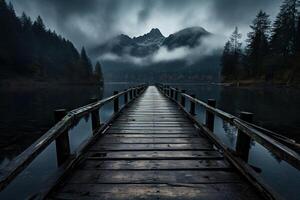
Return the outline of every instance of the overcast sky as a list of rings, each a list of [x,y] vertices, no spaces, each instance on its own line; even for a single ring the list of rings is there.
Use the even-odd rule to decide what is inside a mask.
[[[250,23],[261,8],[273,17],[278,13],[281,0],[11,0],[19,16],[24,11],[34,19],[40,14],[48,27],[54,30],[73,42],[79,48],[84,45],[89,47],[100,43],[118,34],[123,33],[132,36],[137,36],[149,32],[151,28],[159,28],[164,35],[166,36],[179,30],[191,26],[201,26],[210,32],[227,36],[233,31],[234,26],[238,26],[244,34],[244,39]]]

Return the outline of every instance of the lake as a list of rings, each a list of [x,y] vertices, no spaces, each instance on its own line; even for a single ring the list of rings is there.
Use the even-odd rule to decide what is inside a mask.
[[[183,84],[177,85],[171,84],[172,86],[186,90],[188,94],[195,94],[197,98],[205,102],[211,98],[217,100],[217,107],[233,115],[238,116],[240,111],[246,111],[254,113],[254,123],[256,124],[292,138],[300,142],[300,89],[281,87],[240,87],[226,87],[214,85],[200,84]]]
[[[131,83],[105,83],[103,88],[92,86],[65,86],[57,88],[10,88],[0,89],[0,110],[1,114],[0,119],[0,145],[1,150],[0,157],[0,166],[4,166],[12,159],[18,155],[23,151],[54,124],[53,113],[55,109],[65,108],[70,110],[89,103],[91,97],[104,98],[112,95],[114,91],[120,91],[137,84]],[[184,89],[190,94],[196,94],[197,98],[204,101],[210,98],[216,99],[218,108],[237,116],[240,111],[248,111],[254,113],[254,119],[255,123],[275,131],[284,135],[289,136],[299,141],[300,119],[300,90],[291,88],[277,87],[226,87],[214,85],[200,84],[182,84],[173,86]],[[287,194],[289,198],[294,199],[299,195],[296,187],[300,185],[300,176],[299,171],[294,169],[287,163],[277,158],[257,143],[253,143],[251,147],[249,160],[250,164],[261,170],[261,176],[281,194]],[[55,146],[53,143],[29,165],[28,169],[21,173],[4,192],[0,193],[0,199],[14,196],[17,199],[22,199],[40,188],[42,183],[46,181],[48,177],[46,175],[54,172],[56,168]],[[74,128],[69,131],[71,147],[72,153],[85,140],[91,136],[91,127],[90,116],[81,119]],[[234,148],[236,139],[236,129],[216,117],[215,124],[216,135],[229,147]],[[101,109],[100,113],[102,122],[107,120],[112,113],[112,105],[109,104]],[[204,112],[197,106],[197,117],[201,122],[204,118]]]

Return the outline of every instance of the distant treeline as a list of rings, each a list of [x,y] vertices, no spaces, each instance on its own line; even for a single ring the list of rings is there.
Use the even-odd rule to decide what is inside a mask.
[[[21,17],[16,16],[12,3],[8,4],[4,0],[0,0],[0,80],[15,78],[28,78],[38,80],[56,80],[76,82],[95,83],[102,82],[103,78],[100,64],[98,61],[94,69],[84,47],[79,55],[79,53],[72,43],[54,32],[46,28],[40,15],[34,22],[24,12]]]
[[[283,0],[280,11],[272,25],[268,14],[262,11],[259,12],[250,26],[252,30],[248,33],[246,43],[245,49],[242,49],[241,35],[236,27],[230,39],[225,45],[221,61],[222,70],[221,74],[224,82],[254,81],[282,83],[287,84],[300,84],[300,19],[299,10],[296,8],[300,5],[298,0]]]
[[[149,65],[144,66],[134,65],[133,63],[125,62],[107,61],[103,60],[103,72],[106,81],[121,81],[128,82],[132,81],[141,82],[167,82],[171,83],[186,82],[219,82],[219,74],[220,68],[219,64],[220,56],[221,52],[216,52],[215,55],[206,56],[206,57],[198,60],[191,64],[187,64],[187,60],[180,60],[163,62],[153,63]]]

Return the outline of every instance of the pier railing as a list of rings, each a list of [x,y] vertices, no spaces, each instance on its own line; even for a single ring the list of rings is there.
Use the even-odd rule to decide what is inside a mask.
[[[279,195],[259,176],[255,167],[248,164],[249,154],[251,146],[251,142],[254,141],[258,143],[280,159],[285,161],[295,168],[300,170],[300,156],[297,151],[300,149],[298,144],[289,139],[261,127],[257,126],[252,123],[253,114],[248,112],[241,112],[239,117],[234,116],[221,110],[216,107],[216,101],[213,99],[208,99],[206,103],[196,98],[194,94],[188,95],[185,90],[180,90],[169,85],[157,84],[158,89],[166,96],[177,104],[195,124],[197,124],[199,128],[204,133],[222,150],[232,164],[254,185],[272,199],[280,199]],[[233,126],[238,130],[236,140],[235,149],[232,149],[225,145],[214,133],[215,117],[217,117]],[[197,105],[203,108],[205,113],[205,119],[203,123],[196,118],[196,105]]]
[[[88,114],[91,114],[92,132],[95,137],[105,130],[109,125],[109,123],[115,119],[123,108],[124,108],[136,98],[141,95],[143,91],[148,87],[145,84],[130,88],[124,91],[120,92],[115,91],[113,96],[101,100],[93,99],[90,104],[68,112],[64,109],[54,111],[54,115],[56,124],[48,131],[20,155],[10,162],[7,166],[0,170],[0,192],[16,178],[43,150],[55,141],[57,163],[58,167],[62,168],[62,174],[55,176],[60,177],[67,169],[71,167],[73,163],[84,150],[92,142],[92,138],[85,143],[81,145],[81,149],[77,150],[77,155],[71,155],[69,137],[71,135],[67,133],[79,120]],[[113,110],[114,112],[110,119],[105,123],[100,123],[100,116],[99,112],[103,106],[110,102],[113,102]],[[119,99],[123,97],[124,104],[122,106]]]

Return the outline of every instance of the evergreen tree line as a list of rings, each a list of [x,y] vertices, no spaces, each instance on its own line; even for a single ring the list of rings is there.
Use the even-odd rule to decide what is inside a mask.
[[[247,36],[245,48],[242,48],[242,36],[237,27],[236,27],[229,40],[225,45],[221,60],[222,69],[221,74],[224,81],[256,80],[263,81],[273,81],[281,83],[300,83],[300,19],[299,0],[284,0],[282,4],[279,12],[273,24],[269,18],[269,15],[263,11],[259,11],[255,18],[250,26],[251,30]]]
[[[78,52],[72,43],[54,32],[46,28],[40,15],[35,21],[32,21],[30,17],[23,13],[21,17],[16,16],[14,9],[11,3],[7,4],[5,0],[0,0],[0,71],[2,75],[0,78],[18,77],[16,76],[34,78],[43,80],[52,79],[59,79],[67,81],[98,82],[102,82],[103,78],[100,64],[98,61],[94,69],[84,48],[82,48],[81,53]]]

